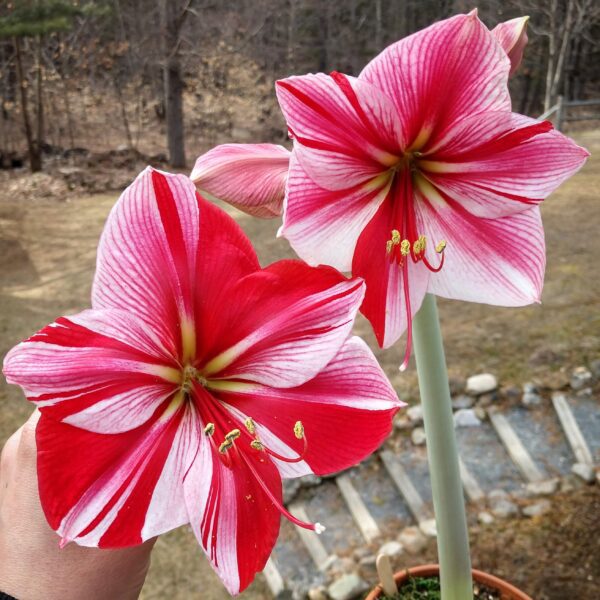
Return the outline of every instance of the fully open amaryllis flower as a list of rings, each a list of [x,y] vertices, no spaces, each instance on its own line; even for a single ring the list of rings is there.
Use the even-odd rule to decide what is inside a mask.
[[[349,334],[365,288],[361,279],[347,279],[329,267],[314,268],[298,261],[282,261],[262,270],[250,242],[230,217],[198,196],[190,179],[148,169],[125,191],[109,217],[99,248],[92,309],[56,321],[13,349],[5,359],[4,372],[9,382],[19,384],[42,412],[37,431],[40,498],[49,523],[64,539],[88,546],[115,547],[133,545],[188,522],[230,593],[242,591],[266,562],[278,534],[281,512],[302,526],[315,529],[315,525],[297,522],[282,506],[281,478],[334,472],[356,463],[374,450],[389,432],[393,415],[401,405],[367,345]]]
[[[523,305],[540,300],[545,262],[544,239],[538,204],[582,165],[588,153],[545,123],[512,112],[507,84],[511,63],[493,34],[472,14],[452,17],[391,45],[365,67],[358,79],[338,73],[293,77],[277,82],[278,97],[294,142],[281,231],[299,255],[311,264],[328,264],[363,277],[368,285],[362,311],[372,323],[380,346],[389,347],[408,328],[409,336],[404,366],[410,353],[410,322],[427,291],[446,297],[509,306]]]

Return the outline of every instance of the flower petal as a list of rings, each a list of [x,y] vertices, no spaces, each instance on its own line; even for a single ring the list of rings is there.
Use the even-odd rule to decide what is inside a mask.
[[[295,464],[274,460],[283,478],[297,476],[312,472],[321,475],[333,473],[358,463],[378,448],[390,431],[393,416],[402,405],[368,346],[359,337],[350,337],[330,363],[313,379],[296,388],[278,389],[257,384],[246,385],[220,394],[224,402],[234,411],[253,418],[260,439],[267,447],[289,458],[296,458],[302,450],[303,443],[294,437],[294,425],[297,420],[302,422],[308,444],[304,462]]]
[[[271,218],[281,214],[290,155],[289,151],[282,146],[271,144],[223,144],[212,149],[198,158],[190,177],[200,192],[209,194],[231,204],[242,211],[257,217]]]
[[[333,192],[320,187],[311,180],[293,152],[290,164],[286,201],[282,227],[278,233],[287,239],[300,257],[311,265],[326,264],[343,271],[350,271],[355,247],[360,234],[375,213],[385,197],[389,186],[376,187],[365,185]]]
[[[366,82],[336,73],[329,76],[322,74],[292,77],[277,82],[277,95],[294,141],[294,150],[302,166],[314,182],[325,189],[340,190],[364,184],[398,161],[401,155],[401,145],[402,133],[394,105],[373,86]]]
[[[196,452],[198,436],[195,414],[189,404],[167,402],[154,418],[138,429],[115,435],[96,434],[68,425],[42,415],[36,430],[38,451],[37,466],[41,503],[49,523],[66,541],[76,541],[79,545],[106,548],[132,546],[188,522],[183,493],[183,479]]]
[[[139,320],[123,311],[113,310],[88,310],[73,316],[60,318],[11,350],[4,360],[4,372],[8,382],[20,385],[29,399],[40,407],[44,414],[91,431],[102,433],[117,433],[133,429],[145,423],[168,396],[172,395],[180,377],[177,364],[162,346],[160,340]]]
[[[411,319],[418,310],[426,293],[429,271],[420,263],[415,264],[408,256],[403,266],[392,260],[386,251],[386,245],[398,223],[394,221],[394,210],[392,200],[388,198],[380,207],[376,214],[364,230],[359,238],[353,260],[352,269],[353,274],[364,279],[367,287],[364,301],[360,309],[363,315],[370,321],[380,346],[386,349],[396,342],[409,326],[407,296],[410,301],[410,311]],[[393,201],[398,205],[398,198]]]
[[[533,207],[510,216],[494,219],[485,219],[476,217],[450,198],[445,205],[420,199],[417,205],[417,220],[429,239],[437,241],[444,239],[447,243],[443,268],[437,273],[431,274],[428,291],[443,297],[502,306],[521,306],[540,301],[545,265],[545,250],[544,237],[539,208]]]
[[[401,118],[407,142],[418,150],[425,150],[429,139],[435,140],[436,133],[460,118],[486,111],[499,110],[510,110],[510,100],[507,85],[510,64],[505,54],[489,31],[474,14],[457,16],[441,21],[390,46],[369,63],[358,78],[372,83],[395,103],[396,109]]]
[[[551,124],[513,113],[486,113],[463,121],[451,127],[444,133],[432,154],[418,162],[427,180],[456,200],[475,215],[490,218],[503,216],[526,209],[533,204],[539,203],[582,166],[589,153],[559,132],[552,129]]]
[[[313,268],[299,261],[286,260],[274,263],[262,271],[244,278],[232,290],[232,296],[239,300],[221,309],[222,329],[219,337],[220,350],[202,371],[206,377],[248,380],[278,387],[291,387],[299,385],[315,376],[335,355],[351,331],[354,319],[364,295],[364,283],[359,279],[348,279],[330,267]]]
[[[281,503],[282,496],[280,476],[272,462],[260,456],[255,459],[234,451],[228,451],[227,456],[231,462],[231,467],[225,466],[218,453],[209,443],[207,436],[203,436],[199,452],[185,479],[184,486],[185,499],[191,525],[198,541],[206,553],[210,562],[231,595],[239,594],[251,583],[256,573],[263,569],[276,541],[280,524],[280,514],[259,483],[256,474],[260,477],[273,496]]]
[[[520,65],[522,60],[525,47],[528,41],[527,30],[527,23],[530,17],[520,17],[498,24],[491,32],[500,44],[507,55],[511,63],[510,75],[513,75]]]
[[[155,331],[171,354],[186,362],[197,353],[196,327],[207,327],[202,315],[195,312],[207,302],[207,293],[215,302],[224,293],[228,283],[260,267],[250,243],[233,220],[219,209],[199,197],[191,180],[182,175],[170,175],[148,168],[124,192],[109,216],[98,250],[98,262],[92,299],[94,308],[119,308],[139,316]]]

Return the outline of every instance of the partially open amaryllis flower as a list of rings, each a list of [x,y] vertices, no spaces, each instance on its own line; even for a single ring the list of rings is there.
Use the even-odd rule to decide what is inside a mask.
[[[270,218],[281,215],[289,162],[290,152],[282,146],[271,144],[223,144],[212,149],[198,158],[190,177],[200,192],[208,194],[231,204],[246,213],[263,218]]]
[[[281,513],[306,528],[318,526],[296,521],[282,506],[281,478],[335,472],[359,461],[373,451],[390,431],[391,419],[401,404],[365,342],[348,335],[365,291],[362,279],[347,279],[329,267],[314,268],[298,261],[282,261],[262,270],[250,242],[230,217],[198,196],[190,179],[148,169],[125,191],[109,217],[99,248],[92,310],[59,319],[13,349],[5,359],[4,372],[9,382],[18,384],[42,412],[37,431],[40,498],[49,523],[64,539],[88,546],[113,547],[133,545],[188,522],[230,593],[242,591],[266,562],[277,537]]]
[[[492,34],[473,13],[447,19],[390,46],[366,66],[357,79],[338,73],[293,77],[277,82],[277,94],[294,142],[281,232],[300,256],[312,264],[328,264],[365,278],[368,290],[361,310],[372,323],[380,346],[389,347],[409,327],[406,362],[410,352],[410,322],[427,291],[451,298],[515,307],[540,300],[545,262],[544,239],[538,204],[582,165],[588,153],[546,123],[512,113],[507,85],[511,62]]]

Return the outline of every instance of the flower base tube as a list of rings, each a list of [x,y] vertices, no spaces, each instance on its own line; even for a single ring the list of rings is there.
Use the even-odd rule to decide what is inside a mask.
[[[464,498],[462,489],[447,372],[435,296],[428,293],[413,323],[413,340],[424,419],[431,483],[436,521],[442,600],[473,600],[472,588],[470,557]]]

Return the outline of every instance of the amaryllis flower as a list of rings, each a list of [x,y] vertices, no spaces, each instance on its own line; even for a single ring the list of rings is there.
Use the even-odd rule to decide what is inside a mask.
[[[110,548],[133,545],[188,522],[230,593],[242,591],[266,562],[277,537],[281,513],[303,527],[318,529],[317,525],[297,521],[282,506],[281,478],[334,472],[356,463],[374,450],[390,431],[391,419],[401,404],[366,344],[349,333],[365,290],[361,279],[347,279],[330,267],[312,268],[298,261],[282,261],[262,270],[250,242],[230,217],[198,196],[190,179],[148,169],[125,191],[109,217],[99,248],[92,309],[55,321],[13,349],[5,359],[4,372],[9,382],[18,384],[43,413],[37,429],[39,492],[48,523],[68,542]]]
[[[529,16],[516,18],[499,24],[491,31],[507,55],[511,63],[509,75],[513,75],[520,65],[522,60],[525,47],[528,41],[527,30],[527,25]]]
[[[367,65],[358,78],[336,73],[293,77],[277,82],[277,94],[294,142],[281,232],[300,256],[311,264],[327,264],[365,278],[367,289],[362,311],[373,325],[380,346],[389,347],[408,328],[427,291],[445,297],[508,306],[524,305],[540,300],[545,262],[544,239],[538,204],[581,166],[588,153],[546,123],[512,113],[507,83],[511,65],[506,53],[474,13],[449,18],[390,46]],[[410,338],[403,366],[408,361]]]
[[[223,144],[212,149],[198,158],[190,177],[201,193],[205,193],[225,201],[245,212],[258,217],[269,218],[281,215],[289,162],[290,152],[282,146],[271,144]]]

